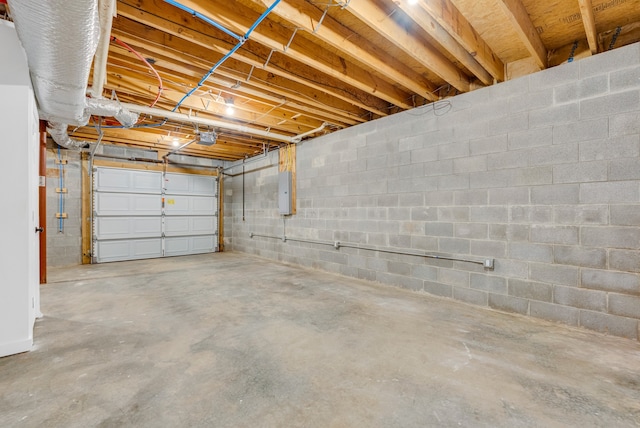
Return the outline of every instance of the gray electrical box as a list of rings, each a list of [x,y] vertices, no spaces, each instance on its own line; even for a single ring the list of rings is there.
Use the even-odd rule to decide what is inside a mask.
[[[279,213],[282,215],[292,215],[292,173],[289,171],[279,173],[278,197],[279,209]]]

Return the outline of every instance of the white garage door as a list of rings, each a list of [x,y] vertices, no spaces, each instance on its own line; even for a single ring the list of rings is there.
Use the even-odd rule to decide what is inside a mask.
[[[93,260],[97,263],[213,252],[217,250],[218,205],[217,200],[217,177],[206,176],[113,168],[100,167],[94,169],[94,182]]]

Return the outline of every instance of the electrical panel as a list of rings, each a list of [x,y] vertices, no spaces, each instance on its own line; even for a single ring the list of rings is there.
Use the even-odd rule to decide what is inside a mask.
[[[280,172],[278,177],[279,181],[278,190],[278,195],[279,213],[282,215],[292,215],[292,173],[289,171],[283,171],[285,172]]]

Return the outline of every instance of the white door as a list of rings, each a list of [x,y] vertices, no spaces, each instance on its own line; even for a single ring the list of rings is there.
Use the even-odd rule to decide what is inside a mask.
[[[93,260],[97,263],[212,252],[217,251],[217,177],[166,173],[125,169],[100,167],[94,169],[94,183]]]

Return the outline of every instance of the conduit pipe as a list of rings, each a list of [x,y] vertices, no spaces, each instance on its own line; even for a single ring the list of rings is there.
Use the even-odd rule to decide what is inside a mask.
[[[116,0],[100,0],[98,5],[99,11],[100,33],[97,48],[93,63],[93,82],[90,93],[93,98],[102,98],[103,89],[106,82],[106,75],[107,61],[110,43],[110,37],[113,19],[116,15]]]
[[[294,136],[291,141],[294,143],[299,143],[302,139],[306,137],[314,134],[321,131],[326,127],[329,125],[325,122],[319,127],[304,133]]]
[[[290,237],[285,234],[278,236],[269,235],[250,232],[249,235],[250,238],[258,237],[281,240],[284,242],[290,241],[294,242],[315,244],[320,245],[331,246],[338,250],[341,248],[349,248],[385,253],[421,257],[425,258],[441,260],[463,262],[481,265],[487,270],[494,270],[494,259],[486,259],[480,260],[433,254],[412,250],[373,246],[361,244],[340,242],[341,241],[325,241]]]
[[[221,128],[260,137],[287,143],[299,143],[303,138],[325,129],[328,123],[324,123],[319,127],[301,134],[293,136],[289,136],[253,128],[242,125],[180,113],[128,103],[119,104],[126,110],[137,113],[160,117],[180,122],[189,122],[195,124]]]
[[[198,141],[198,138],[195,138],[180,146],[164,155],[163,159],[167,160],[169,155],[170,156],[176,154],[181,151],[185,148],[194,143]]]

